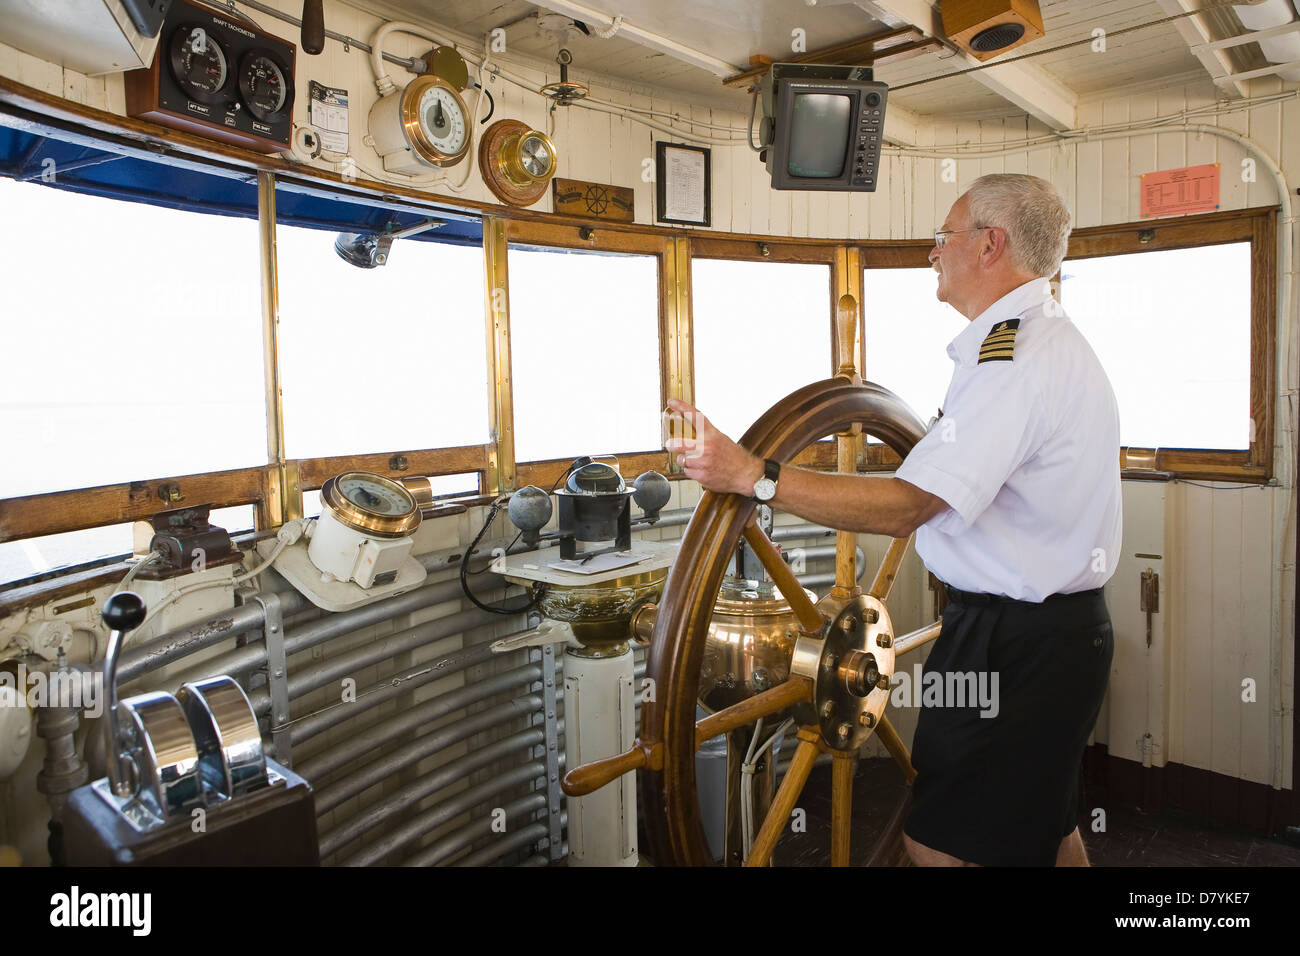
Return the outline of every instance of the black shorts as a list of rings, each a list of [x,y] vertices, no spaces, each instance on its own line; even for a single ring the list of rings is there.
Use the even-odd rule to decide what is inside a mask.
[[[968,862],[984,865],[1054,865],[1061,840],[1076,828],[1080,763],[1106,691],[1113,651],[1112,624],[1100,589],[1068,595],[1055,595],[1040,604],[999,599],[980,605],[966,604],[950,593],[941,629],[922,673],[944,675],[945,686],[959,686],[957,675],[983,673],[995,706],[949,706],[927,706],[919,693],[915,699],[922,704],[911,757],[918,774],[913,786],[914,805],[904,832],[915,841]]]

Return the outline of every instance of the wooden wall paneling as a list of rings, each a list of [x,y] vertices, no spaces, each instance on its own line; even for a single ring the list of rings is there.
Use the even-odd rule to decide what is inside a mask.
[[[891,187],[884,196],[887,200],[888,230],[884,237],[892,239],[908,238],[912,211],[910,203],[914,190],[913,174],[914,168],[912,159],[899,156],[890,156],[888,162],[890,167]]]
[[[845,214],[847,222],[848,238],[853,241],[857,241],[870,238],[869,205],[868,194],[856,192],[845,195]],[[882,175],[885,168],[883,156],[881,162]],[[877,188],[883,188],[883,184],[878,179]]]
[[[654,162],[654,130],[643,123],[634,121],[629,123],[627,134],[627,144],[623,167],[618,170],[615,185],[627,185],[634,189],[635,222],[648,224],[654,222],[653,207],[655,187],[653,182],[643,179],[644,161],[650,160],[649,168],[653,176]],[[634,93],[629,96],[631,105],[639,109],[653,109],[653,100],[651,96],[641,93]]]
[[[1180,131],[1157,134],[1156,171],[1178,168],[1186,165],[1186,144],[1188,135]],[[1165,116],[1178,113],[1187,107],[1186,90],[1180,86],[1161,89],[1156,93],[1157,116]]]
[[[1220,208],[1228,210],[1248,208],[1251,203],[1250,191],[1242,176],[1242,159],[1248,155],[1243,146],[1222,137],[1195,133],[1186,135],[1186,164],[1190,166],[1216,162],[1220,164]],[[1249,120],[1246,112],[1236,114],[1236,120],[1231,115],[1218,117],[1217,125],[1246,135]],[[1189,101],[1189,108],[1195,103]]]
[[[833,237],[830,228],[830,208],[832,204],[841,201],[845,194],[826,192],[811,192],[807,194],[808,200],[808,235],[813,238],[825,239]]]
[[[1167,492],[1165,514],[1165,544],[1161,553],[1167,556],[1167,581],[1162,579],[1161,606],[1166,616],[1165,633],[1168,645],[1165,668],[1168,692],[1165,704],[1167,719],[1164,759],[1170,763],[1186,764],[1188,749],[1184,744],[1186,703],[1189,696],[1187,674],[1187,595],[1188,577],[1185,559],[1187,497],[1188,485],[1181,483],[1172,483]]]
[[[64,98],[79,104],[87,105],[87,93],[88,79],[85,75],[70,69],[63,69],[62,74],[62,94]]]
[[[769,194],[768,227],[762,231],[775,236],[790,235],[791,225],[793,218],[793,198],[797,193],[787,190],[770,189],[770,178],[767,182]]]
[[[18,51],[16,78],[19,82],[51,94],[60,95],[63,89],[63,69],[59,66],[22,52]]]
[[[709,147],[711,151],[712,179],[712,227],[734,232],[735,211],[733,207],[733,180],[736,174],[734,169],[737,159],[736,149],[729,146],[714,145]],[[734,114],[721,110],[709,110],[712,124],[734,126]],[[725,138],[730,135],[724,130],[709,130],[710,137]]]
[[[1281,124],[1281,104],[1274,104],[1245,112],[1249,127],[1249,136],[1270,157],[1278,163],[1281,152],[1282,135]],[[1247,205],[1264,205],[1278,202],[1277,192],[1273,178],[1257,159],[1255,182],[1247,185]],[[1280,79],[1276,77],[1266,77],[1256,81],[1256,95],[1271,95],[1281,91]],[[1233,175],[1240,179],[1241,174],[1240,161]]]
[[[607,113],[573,107],[569,107],[570,116],[569,121],[573,147],[578,154],[578,162],[574,165],[582,172],[575,178],[602,183],[610,183],[610,159],[608,146],[615,117]]]
[[[106,78],[105,85],[105,95],[104,102],[91,104],[97,108],[119,115],[125,115],[126,110],[125,99],[125,88],[123,79],[120,75]]]
[[[1238,580],[1241,615],[1241,637],[1240,672],[1242,678],[1253,678],[1258,686],[1256,704],[1241,704],[1241,777],[1260,783],[1271,783],[1273,763],[1271,741],[1272,709],[1279,690],[1272,660],[1272,635],[1281,623],[1275,619],[1275,592],[1273,491],[1264,487],[1251,487],[1242,490],[1238,532],[1241,561]]]
[[[1129,137],[1126,141],[1128,148],[1128,164],[1125,194],[1127,205],[1126,221],[1136,221],[1140,216],[1140,195],[1142,174],[1157,171],[1156,160],[1157,148],[1156,137],[1153,133]],[[1154,94],[1140,94],[1129,98],[1129,120],[1137,122],[1153,119],[1157,112],[1157,102]],[[1119,184],[1109,184],[1107,188],[1116,188]]]
[[[1003,138],[1005,143],[1012,143],[1023,140],[1028,136],[1028,116],[1024,117],[1009,117],[1004,120]],[[1028,157],[1025,151],[1017,151],[1004,157],[1004,172],[1011,173],[1028,173]]]
[[[1005,143],[1006,127],[1004,120],[999,117],[980,120],[977,125],[979,129],[978,140],[990,149],[998,149]],[[982,157],[978,162],[978,175],[1005,172],[1005,156],[995,156]]]
[[[924,226],[928,235],[942,225],[949,210],[960,194],[962,187],[961,162],[949,147],[957,141],[958,131],[955,124],[941,124],[933,128],[933,151],[947,154],[945,158],[934,160],[933,187],[933,222]]]
[[[806,191],[789,191],[790,215],[789,236],[805,238],[809,236],[810,198],[811,194]]]
[[[1124,524],[1120,554],[1106,556],[1116,571],[1106,586],[1106,598],[1114,628],[1114,649],[1108,694],[1106,731],[1104,737],[1110,754],[1141,762],[1144,747],[1156,740],[1148,719],[1148,681],[1158,648],[1146,646],[1146,615],[1140,611],[1140,573],[1149,566],[1158,573],[1163,570],[1162,561],[1135,557],[1139,553],[1159,553],[1163,543],[1163,487],[1154,483],[1128,482],[1122,487]],[[1145,739],[1147,732],[1153,733],[1151,742]]]
[[[937,173],[938,163],[932,158],[912,158],[908,160],[911,167],[914,185],[912,191],[912,237],[924,236],[938,225],[943,213],[936,218]],[[923,148],[931,148],[935,141],[935,130],[933,126],[925,126],[918,130],[917,145]]]
[[[1101,143],[1101,164],[1102,178],[1099,184],[1101,203],[1101,222],[1125,222],[1137,218],[1138,210],[1129,208],[1128,201],[1129,195],[1128,182],[1131,174],[1130,157],[1130,138],[1106,140]],[[1130,118],[1130,108],[1128,99],[1106,100],[1102,110],[1103,122],[1107,124],[1128,122]]]
[[[752,180],[766,179],[768,174],[757,153],[745,144],[729,148],[731,173],[730,196],[732,229],[739,232],[753,232],[752,213]],[[732,127],[738,130],[745,130],[749,114],[744,115],[732,114]]]
[[[1181,133],[1184,143],[1184,165],[1191,166],[1220,162],[1220,209],[1245,208],[1245,194],[1235,190],[1240,183],[1240,157],[1245,154],[1239,146],[1217,135],[1200,133]],[[1202,99],[1200,95],[1189,89],[1186,104],[1188,109],[1208,104],[1208,98]],[[1200,120],[1212,124],[1212,120]]]
[[[1103,190],[1102,175],[1102,143],[1098,142],[1077,143],[1073,151],[1075,161],[1074,174],[1075,189],[1074,194],[1074,227],[1081,228],[1102,223],[1101,194]],[[1100,124],[1103,120],[1101,104],[1091,103],[1079,108],[1079,124],[1083,126]]]
[[[1213,575],[1210,617],[1214,641],[1210,666],[1216,676],[1212,701],[1213,720],[1209,771],[1237,779],[1242,773],[1242,740],[1245,710],[1258,707],[1258,697],[1268,694],[1268,680],[1257,680],[1257,700],[1251,704],[1242,700],[1243,688],[1242,652],[1248,638],[1242,595],[1242,498],[1249,490],[1221,488],[1210,493],[1209,508],[1213,542],[1209,557]],[[1216,777],[1210,787],[1210,810],[1215,814],[1238,813],[1239,788],[1227,786]]]
[[[767,169],[758,158],[758,152],[753,154],[754,164],[750,166],[749,183],[750,188],[749,199],[750,232],[757,234],[772,234],[772,199],[777,193],[772,187],[772,177],[767,175]]]
[[[1181,740],[1182,764],[1212,770],[1216,687],[1221,687],[1225,678],[1218,678],[1214,669],[1215,633],[1212,622],[1214,583],[1212,559],[1216,543],[1213,538],[1210,510],[1212,490],[1183,483],[1184,508],[1181,518],[1181,546],[1178,552],[1185,589],[1181,611],[1182,632],[1174,634],[1173,640],[1179,643],[1183,666],[1183,688]]]
[[[1053,146],[1030,148],[1026,153],[1026,173],[1047,179],[1060,187],[1054,175],[1053,157],[1059,150],[1058,146]],[[1036,138],[1046,132],[1046,128],[1041,124],[1031,119],[1026,123],[1026,136]]]
[[[1222,486],[1214,491],[1206,490],[1212,538],[1207,558],[1211,567],[1210,617],[1212,644],[1209,664],[1213,675],[1211,740],[1211,760],[1208,770],[1234,778],[1240,774],[1242,761],[1241,740],[1244,710],[1260,704],[1242,702],[1241,648],[1246,639],[1241,598],[1241,516],[1243,491]],[[1212,813],[1235,813],[1236,791],[1212,785],[1210,795]],[[1257,695],[1267,694],[1267,680],[1258,681]]]

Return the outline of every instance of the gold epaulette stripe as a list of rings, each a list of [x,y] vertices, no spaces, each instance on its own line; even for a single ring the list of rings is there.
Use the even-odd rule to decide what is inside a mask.
[[[1013,361],[1016,334],[1021,320],[1017,318],[1001,322],[991,330],[981,344],[977,364],[989,361]]]

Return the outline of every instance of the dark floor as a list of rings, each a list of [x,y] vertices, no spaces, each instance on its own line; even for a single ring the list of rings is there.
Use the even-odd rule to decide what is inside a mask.
[[[1096,866],[1300,866],[1300,847],[1256,836],[1248,832],[1217,827],[1175,815],[1150,816],[1133,807],[1112,807],[1107,810],[1106,833],[1092,833],[1090,815],[1085,811],[1079,823],[1091,863]],[[850,865],[862,865],[893,812],[902,791],[902,778],[893,762],[884,758],[860,761],[854,783],[853,820]],[[798,806],[806,811],[806,833],[787,832],[774,854],[775,866],[829,866],[831,768],[828,764],[814,768]]]

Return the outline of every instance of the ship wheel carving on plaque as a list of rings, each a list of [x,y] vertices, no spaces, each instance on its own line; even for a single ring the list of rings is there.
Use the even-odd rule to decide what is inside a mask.
[[[884,831],[869,854],[868,865],[902,862],[902,834],[915,774],[908,751],[886,714],[889,680],[900,657],[938,637],[939,621],[900,636],[894,632],[885,604],[911,538],[894,538],[867,592],[857,587],[854,569],[856,533],[837,533],[836,586],[814,605],[767,536],[756,526],[756,501],[740,495],[704,493],[688,526],[656,611],[646,673],[657,693],[642,705],[640,736],[631,751],[568,771],[562,787],[571,797],[589,793],[633,770],[640,770],[640,804],[654,861],[662,865],[710,865],[713,861],[700,814],[695,775],[695,751],[707,740],[793,707],[798,729],[796,751],[746,859],[746,866],[767,866],[819,754],[833,755],[831,865],[848,866],[854,765],[861,746],[874,733],[901,770],[907,783]],[[925,432],[922,423],[900,398],[878,385],[863,382],[854,367],[857,300],[846,294],[839,299],[837,324],[841,365],[835,377],[800,388],[771,408],[746,433],[739,444],[759,457],[789,462],[805,447],[827,435],[836,434],[838,470],[854,472],[863,433],[879,438],[903,458]],[[712,609],[728,565],[743,535],[791,606],[799,626],[788,681],[696,721],[700,672]]]

